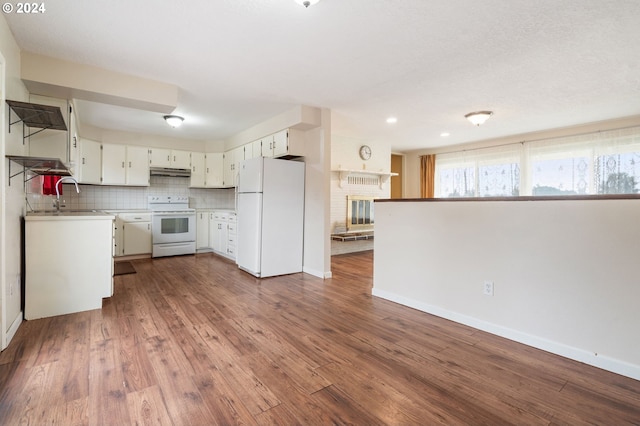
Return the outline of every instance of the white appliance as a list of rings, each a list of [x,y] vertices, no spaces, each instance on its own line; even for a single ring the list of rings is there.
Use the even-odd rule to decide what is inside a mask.
[[[196,248],[196,216],[195,209],[188,207],[189,201],[188,196],[148,196],[148,206],[152,213],[152,257],[158,257],[191,254],[195,254]]]
[[[303,258],[304,188],[305,166],[303,162],[260,157],[246,160],[240,164],[239,177],[237,189],[237,263],[240,268],[257,277],[265,277],[302,272]]]

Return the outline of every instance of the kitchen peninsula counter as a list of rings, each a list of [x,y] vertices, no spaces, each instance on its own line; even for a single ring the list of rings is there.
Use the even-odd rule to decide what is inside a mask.
[[[635,337],[640,321],[638,267],[640,251],[640,195],[630,194],[593,196],[474,198],[375,200],[374,274],[372,294],[417,309],[538,348],[640,380],[640,352]]]
[[[28,320],[102,308],[102,298],[113,295],[113,215],[96,211],[84,211],[82,212],[52,212],[30,213],[25,216],[25,317]]]

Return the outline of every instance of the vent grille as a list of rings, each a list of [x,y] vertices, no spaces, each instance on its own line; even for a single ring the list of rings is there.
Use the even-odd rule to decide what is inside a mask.
[[[364,185],[375,186],[379,185],[379,178],[376,176],[351,175],[347,177],[347,183],[351,185]]]

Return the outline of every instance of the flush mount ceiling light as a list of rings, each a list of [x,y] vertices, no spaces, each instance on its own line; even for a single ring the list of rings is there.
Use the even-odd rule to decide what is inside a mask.
[[[393,124],[397,123],[398,119],[395,117],[390,117],[386,119],[386,122],[389,124]]]
[[[295,0],[298,4],[302,5],[306,8],[317,3],[318,3],[319,0]]]
[[[465,119],[466,118],[473,124],[477,126],[479,126],[485,122],[492,116],[493,112],[491,111],[479,111],[475,112],[472,112],[465,115]]]
[[[184,120],[184,118],[180,116],[174,115],[165,115],[164,118],[165,120],[171,127],[176,128],[180,126]]]

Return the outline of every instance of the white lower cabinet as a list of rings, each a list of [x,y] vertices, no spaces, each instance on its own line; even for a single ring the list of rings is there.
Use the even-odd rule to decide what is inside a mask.
[[[237,234],[236,229],[237,219],[236,213],[229,213],[228,217],[227,228],[227,256],[232,259],[236,260],[236,238]]]
[[[212,212],[210,218],[210,242],[214,251],[214,252],[227,256],[227,250],[228,228],[227,230],[228,214],[225,212]]]
[[[197,249],[202,250],[212,250],[217,254],[224,256],[235,261],[236,255],[236,216],[235,212],[224,210],[197,210],[196,215],[196,223],[197,227],[196,231]]]
[[[151,227],[151,222],[125,222],[123,225],[123,255],[128,255],[147,254],[152,252]]]
[[[122,212],[116,213],[115,238],[115,243],[114,256],[126,256],[150,254],[152,250],[151,213],[147,211],[139,212]]]
[[[209,242],[209,217],[211,213],[209,210],[196,210],[196,250],[204,250],[212,248]]]

